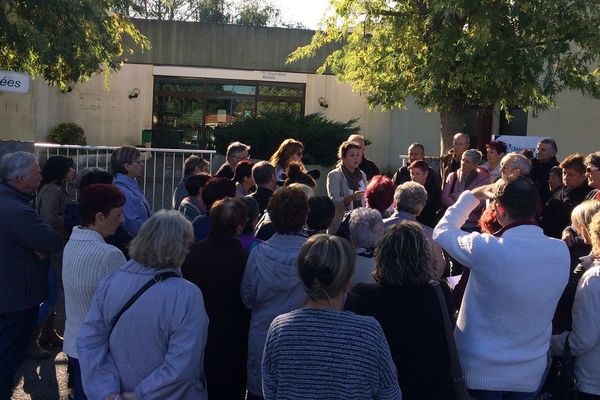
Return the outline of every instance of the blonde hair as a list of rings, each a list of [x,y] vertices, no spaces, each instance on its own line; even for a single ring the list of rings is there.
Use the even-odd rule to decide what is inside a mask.
[[[355,254],[351,245],[347,240],[337,236],[325,234],[318,234],[311,237],[305,242],[300,251],[297,259],[298,273],[307,295],[312,301],[325,299],[329,300],[336,297],[346,289],[354,273],[355,259]]]
[[[193,228],[191,223],[177,211],[173,210],[167,211],[162,209],[150,217],[142,226],[136,237],[130,242],[129,251],[132,259],[149,268],[179,268],[183,262],[189,250],[189,246],[194,240]]]
[[[593,216],[600,211],[600,201],[593,199],[591,200],[587,200],[581,203],[574,208],[571,214],[571,221],[574,228],[581,234],[581,229],[587,229],[591,221]]]
[[[592,250],[595,256],[600,255],[600,212],[598,212],[592,218],[589,226],[589,230],[592,246]]]

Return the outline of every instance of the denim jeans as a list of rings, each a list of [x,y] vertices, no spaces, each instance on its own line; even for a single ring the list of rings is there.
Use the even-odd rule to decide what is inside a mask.
[[[473,399],[480,400],[534,400],[535,396],[537,392],[528,393],[524,392],[493,391],[480,390],[469,390],[469,393]]]
[[[20,367],[26,354],[35,325],[38,314],[38,306],[27,310],[14,312],[0,313],[0,400],[10,400],[12,393],[12,389],[14,377],[17,371]]]

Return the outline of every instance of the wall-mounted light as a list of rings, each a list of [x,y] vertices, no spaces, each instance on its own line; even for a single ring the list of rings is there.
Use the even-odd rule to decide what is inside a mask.
[[[128,98],[131,99],[138,98],[140,94],[140,90],[137,88],[133,88],[129,93]]]
[[[319,107],[320,106],[324,108],[328,108],[328,104],[325,98],[323,97],[319,97],[318,100]]]

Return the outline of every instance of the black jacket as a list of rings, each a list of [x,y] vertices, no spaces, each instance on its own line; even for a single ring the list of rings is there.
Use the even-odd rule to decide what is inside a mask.
[[[59,252],[62,248],[63,241],[60,235],[49,225],[44,223],[42,219],[30,205],[34,197],[24,193],[5,183],[0,183],[0,239],[0,313],[22,311],[38,306],[48,295],[48,275],[49,257],[42,259],[35,254],[36,251],[45,255],[49,255]]]

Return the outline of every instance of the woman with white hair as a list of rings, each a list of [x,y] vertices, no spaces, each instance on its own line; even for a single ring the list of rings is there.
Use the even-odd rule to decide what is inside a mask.
[[[192,224],[176,211],[160,211],[147,220],[129,246],[132,259],[100,284],[95,294],[85,321],[80,328],[77,347],[84,389],[88,398],[95,399],[203,399],[207,398],[203,368],[204,350],[207,336],[208,320],[200,289],[190,282],[181,278],[180,267],[193,240]]]
[[[380,212],[375,209],[362,207],[354,210],[350,213],[349,224],[350,240],[354,247],[356,254],[355,271],[352,278],[352,285],[362,282],[367,283],[373,283],[375,282],[372,276],[374,269],[374,252],[379,240],[384,235],[385,227]]]
[[[567,340],[574,360],[574,374],[577,381],[578,398],[582,400],[596,400],[600,399],[600,348],[600,260],[596,257],[588,269],[584,273],[577,286],[573,308],[573,316],[572,329],[559,335],[552,336],[551,347],[552,354],[557,356],[562,354]],[[592,246],[593,254],[600,254],[600,213],[596,213],[593,217],[588,231]]]

